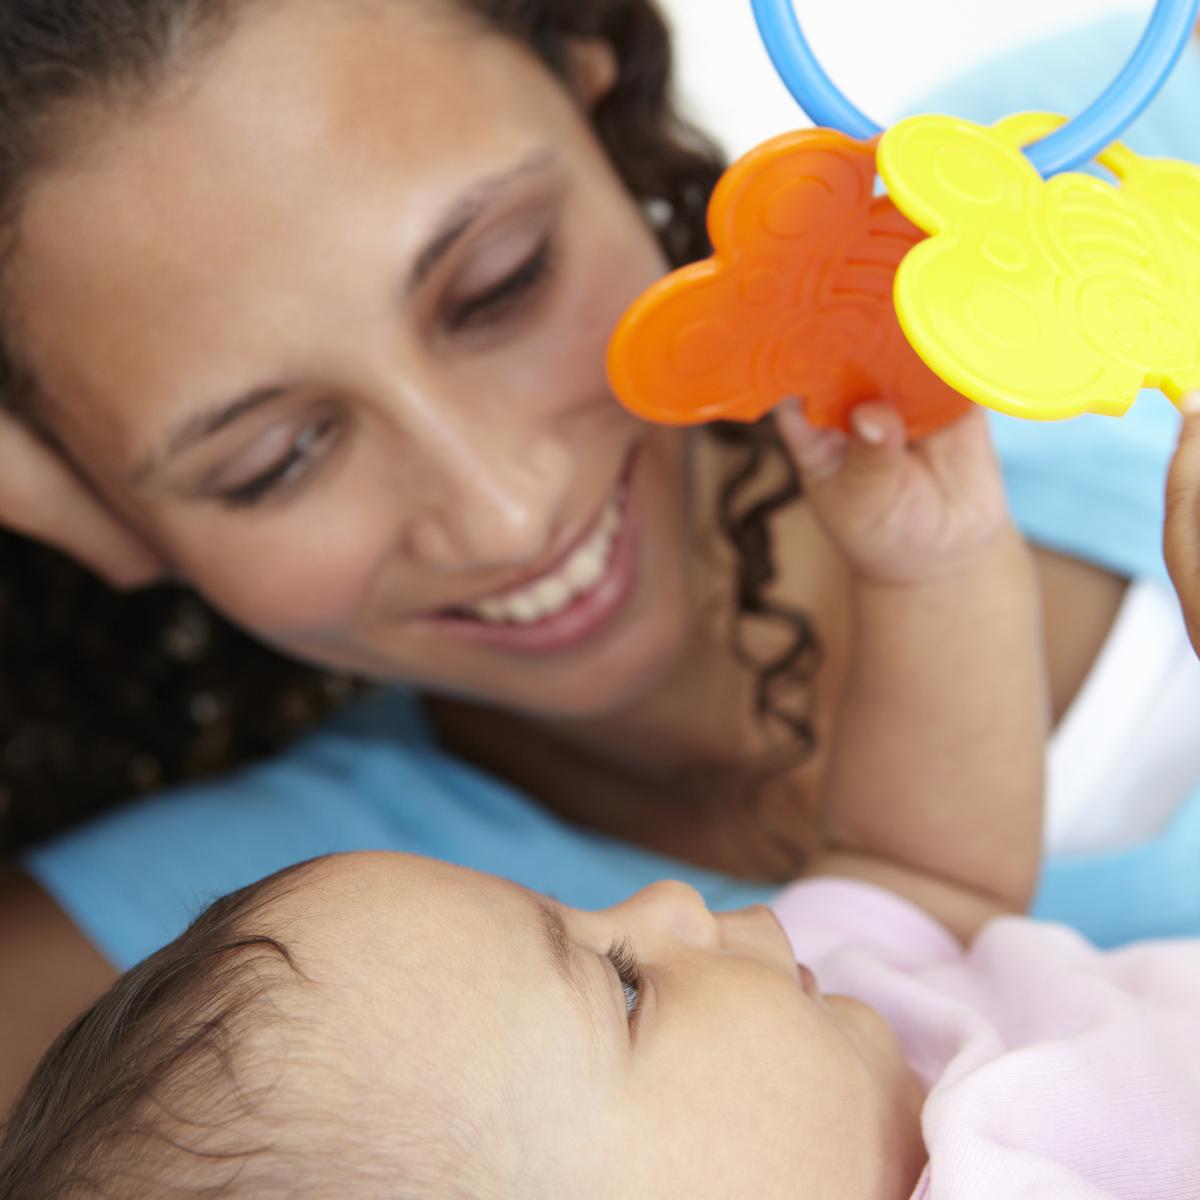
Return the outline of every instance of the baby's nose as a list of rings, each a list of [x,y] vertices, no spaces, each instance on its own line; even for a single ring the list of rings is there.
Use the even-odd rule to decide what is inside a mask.
[[[654,928],[655,932],[698,948],[716,948],[720,943],[720,934],[716,918],[710,911],[704,899],[696,889],[682,882],[671,881],[657,883],[645,889],[629,902],[636,908],[638,918]]]
[[[717,918],[722,948],[730,952],[780,966],[790,971],[794,968],[794,955],[790,941],[773,912],[763,904],[720,914]]]

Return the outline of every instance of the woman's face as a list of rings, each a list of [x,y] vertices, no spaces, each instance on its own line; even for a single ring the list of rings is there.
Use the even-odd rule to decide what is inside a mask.
[[[227,615],[281,648],[329,664],[528,711],[591,714],[617,707],[662,674],[686,636],[688,527],[683,437],[637,423],[615,404],[603,372],[607,339],[621,312],[666,267],[654,237],[590,131],[585,98],[574,96],[525,49],[478,27],[441,0],[298,0],[247,5],[233,31],[146,104],[78,115],[72,152],[37,180],[24,209],[9,285],[17,337],[49,397],[48,417],[65,448],[115,508]],[[581,89],[604,82],[607,48],[580,47]]]

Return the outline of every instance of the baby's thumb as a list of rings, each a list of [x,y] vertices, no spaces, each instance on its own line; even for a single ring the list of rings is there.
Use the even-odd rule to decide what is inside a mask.
[[[848,438],[840,430],[819,428],[809,424],[801,403],[795,399],[787,399],[777,409],[775,415],[776,428],[791,456],[803,483],[806,492],[811,496],[824,488],[840,472],[846,453]]]

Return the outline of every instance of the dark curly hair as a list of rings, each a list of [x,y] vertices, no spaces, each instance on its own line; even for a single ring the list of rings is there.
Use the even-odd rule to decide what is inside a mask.
[[[16,849],[146,789],[169,785],[269,754],[355,692],[356,684],[280,657],[252,642],[187,592],[165,588],[132,598],[118,596],[49,549],[0,532],[0,848]],[[595,130],[632,195],[645,205],[671,264],[680,265],[707,254],[706,204],[724,165],[714,145],[677,115],[670,96],[672,57],[668,28],[651,0],[450,0],[491,27],[534,48],[551,69],[563,76],[571,38],[604,38],[616,51],[620,77],[594,114]],[[49,121],[73,100],[154,89],[180,54],[220,32],[236,0],[5,0],[0,9],[0,215],[10,227],[24,187],[54,147],[46,145]],[[771,515],[800,494],[796,476],[769,423],[756,427],[719,427],[712,430],[739,458],[720,497],[720,522],[738,553],[737,603],[747,621],[775,625],[784,635],[765,660],[735,631],[735,650],[758,680],[759,713],[786,734],[788,762],[804,757],[814,740],[806,702],[819,651],[807,616],[772,603]],[[14,347],[0,345],[0,402],[31,415],[37,389]],[[764,497],[762,479],[774,480]]]

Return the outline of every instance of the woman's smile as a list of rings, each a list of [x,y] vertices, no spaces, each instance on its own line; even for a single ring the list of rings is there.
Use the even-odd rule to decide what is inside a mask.
[[[628,457],[615,488],[581,533],[576,534],[565,547],[552,553],[550,566],[525,571],[516,582],[471,602],[443,611],[430,618],[441,631],[500,649],[529,654],[547,654],[568,651],[601,632],[620,614],[636,586],[639,574],[637,524],[632,485],[638,459],[635,451]]]

